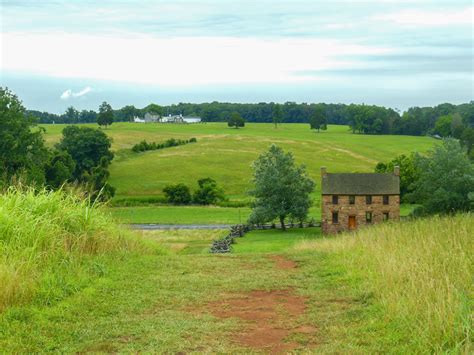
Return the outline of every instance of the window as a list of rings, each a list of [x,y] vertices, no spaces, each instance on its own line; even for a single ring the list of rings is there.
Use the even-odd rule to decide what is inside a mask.
[[[366,223],[372,223],[372,212],[366,212]]]
[[[332,223],[334,224],[338,223],[338,212],[332,212]]]
[[[339,204],[338,203],[338,195],[333,195],[332,198],[332,203],[335,205]]]
[[[384,195],[383,198],[383,203],[384,205],[388,205],[389,203],[389,197],[388,195]]]
[[[384,221],[388,221],[389,219],[389,212],[384,212],[383,215],[383,219]]]
[[[372,204],[372,196],[368,195],[367,197],[366,195],[366,204],[368,205]]]
[[[354,195],[350,195],[349,198],[349,204],[355,204],[355,197]]]

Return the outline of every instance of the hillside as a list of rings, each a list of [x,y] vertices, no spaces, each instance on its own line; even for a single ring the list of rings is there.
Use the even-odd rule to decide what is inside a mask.
[[[308,124],[282,124],[276,130],[272,124],[249,123],[242,129],[228,128],[225,123],[212,123],[191,125],[115,123],[104,131],[113,138],[113,148],[116,152],[116,157],[110,168],[111,175],[110,183],[117,188],[117,198],[142,197],[157,196],[162,194],[162,189],[168,184],[183,182],[194,188],[199,177],[213,177],[224,189],[231,200],[244,200],[248,198],[246,193],[250,187],[251,171],[251,164],[270,144],[274,143],[293,153],[298,163],[306,164],[310,176],[318,182],[320,166],[325,165],[332,172],[371,172],[377,162],[390,160],[397,155],[414,151],[425,152],[437,141],[427,137],[360,135],[351,133],[347,126],[329,126],[326,132],[317,133],[310,130]],[[124,151],[142,140],[162,142],[169,138],[188,139],[195,136],[199,141],[194,144],[136,154]],[[59,140],[61,131],[64,125],[45,125],[47,143],[52,144]],[[319,194],[319,185],[314,194],[316,199]]]

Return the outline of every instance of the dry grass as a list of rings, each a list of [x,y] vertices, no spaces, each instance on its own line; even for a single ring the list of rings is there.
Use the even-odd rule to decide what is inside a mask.
[[[313,241],[302,241],[294,247],[298,250],[315,250],[326,251],[340,255],[342,262],[355,278],[362,280],[363,293],[368,294],[372,293],[383,306],[390,320],[399,326],[420,351],[428,349],[434,352],[440,352],[448,349],[463,352],[469,352],[472,334],[472,311],[474,251],[473,235],[474,227],[474,217],[471,213],[449,217],[436,217],[399,224],[388,224],[362,230],[354,234],[346,234],[339,237]]]

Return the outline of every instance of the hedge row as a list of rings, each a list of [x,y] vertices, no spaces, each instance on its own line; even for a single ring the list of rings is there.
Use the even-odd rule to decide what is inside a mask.
[[[157,150],[172,147],[183,145],[190,143],[194,143],[197,142],[197,139],[193,137],[192,139],[186,140],[171,138],[167,140],[163,143],[157,143],[155,142],[149,143],[145,140],[141,141],[140,143],[136,144],[132,147],[132,151],[137,153],[152,150]]]

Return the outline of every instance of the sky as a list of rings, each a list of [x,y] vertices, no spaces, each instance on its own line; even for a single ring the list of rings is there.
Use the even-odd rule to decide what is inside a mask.
[[[235,1],[221,0],[217,1],[47,0],[1,0],[0,85],[14,91],[29,109],[61,113],[71,106],[81,109],[97,109],[102,101],[108,101],[115,109],[130,104],[141,108],[152,102],[163,105],[184,102],[310,102],[378,104],[402,110],[414,106],[430,106],[445,102],[460,103],[473,101],[474,13],[473,1],[408,1],[398,0],[358,1],[354,0],[310,1]]]

